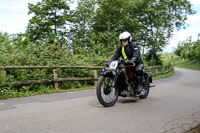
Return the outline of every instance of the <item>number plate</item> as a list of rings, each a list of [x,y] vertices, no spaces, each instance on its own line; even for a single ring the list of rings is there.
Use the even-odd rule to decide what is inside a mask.
[[[112,61],[110,65],[109,64],[109,68],[114,69],[117,67],[118,63],[118,61]]]

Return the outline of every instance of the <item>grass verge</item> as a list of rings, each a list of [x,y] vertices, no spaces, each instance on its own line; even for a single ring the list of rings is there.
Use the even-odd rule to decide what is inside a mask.
[[[85,86],[80,88],[64,89],[59,89],[49,88],[51,87],[47,88],[42,88],[37,91],[32,91],[26,90],[28,91],[22,91],[20,92],[9,88],[9,87],[1,89],[0,92],[0,100],[2,100],[12,98],[26,97],[30,96],[39,95],[45,94],[58,93],[70,92],[75,91],[86,90],[93,89],[96,87],[94,86]]]
[[[195,62],[179,62],[181,63],[176,63],[175,65],[176,67],[189,69],[196,70],[200,70],[200,64],[198,64]]]
[[[174,54],[175,53],[170,53],[166,54],[163,54],[162,57],[163,62],[165,62],[167,64],[174,64],[175,66],[176,67],[189,69],[196,70],[200,70],[200,62],[196,61],[197,60],[182,59]]]
[[[171,72],[164,74],[158,75],[153,77],[153,80],[157,80],[167,78],[174,75],[175,73],[174,68]]]

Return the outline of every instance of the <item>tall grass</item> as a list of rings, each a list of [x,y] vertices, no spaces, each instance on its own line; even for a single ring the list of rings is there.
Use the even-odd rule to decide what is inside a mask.
[[[172,64],[176,67],[189,69],[196,70],[200,70],[200,62],[196,61],[197,60],[182,59],[174,54],[175,53],[171,53],[167,54],[163,54],[162,57],[163,61],[166,63]]]

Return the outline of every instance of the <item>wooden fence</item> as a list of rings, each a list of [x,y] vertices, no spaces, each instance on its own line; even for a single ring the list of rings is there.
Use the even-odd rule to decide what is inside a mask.
[[[25,81],[21,81],[10,83],[4,83],[5,86],[11,85],[15,86],[26,85],[34,84],[47,83],[54,83],[55,88],[58,88],[58,82],[69,81],[74,81],[89,80],[93,80],[95,81],[95,85],[97,84],[98,76],[97,70],[104,68],[103,66],[2,66],[4,67],[0,67],[1,72],[3,79],[6,79],[7,75],[6,70],[13,69],[52,69],[53,75],[54,78],[52,79],[34,80]],[[68,68],[73,69],[93,69],[93,77],[85,77],[79,78],[81,77],[67,78],[59,78],[57,73],[56,69],[70,69]],[[172,69],[172,65],[167,65],[163,66],[154,66],[145,68],[145,71],[151,75],[154,76],[166,73],[169,73]]]

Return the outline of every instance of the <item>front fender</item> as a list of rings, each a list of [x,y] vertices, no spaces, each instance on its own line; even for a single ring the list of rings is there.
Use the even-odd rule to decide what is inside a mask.
[[[103,71],[99,74],[102,76],[108,77],[112,77],[113,76],[112,71],[114,70],[105,70],[107,71]]]

